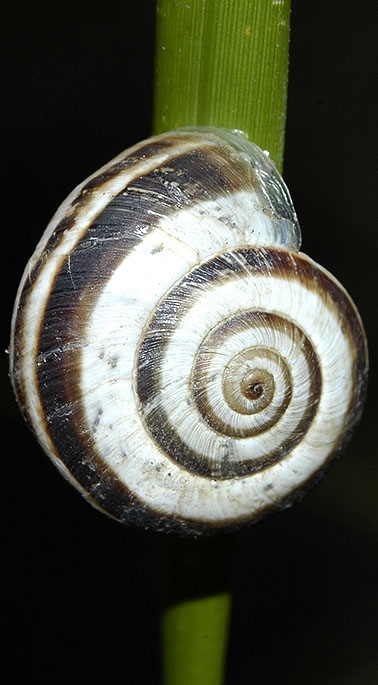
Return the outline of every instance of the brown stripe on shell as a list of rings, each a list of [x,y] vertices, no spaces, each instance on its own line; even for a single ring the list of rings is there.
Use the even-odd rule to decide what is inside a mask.
[[[87,323],[96,304],[98,295],[118,266],[155,225],[155,220],[170,211],[175,212],[179,206],[192,201],[194,195],[198,201],[206,198],[209,191],[216,187],[223,193],[228,191],[222,165],[216,160],[213,170],[209,161],[206,162],[209,171],[205,187],[201,189],[191,169],[198,169],[198,154],[202,155],[202,151],[196,151],[171,161],[171,168],[156,169],[151,176],[143,176],[133,182],[133,186],[116,196],[100,214],[68,257],[50,285],[50,290],[39,339],[37,360],[44,361],[39,366],[39,384],[41,388],[47,387],[51,365],[63,365],[69,368],[77,368],[80,351]],[[178,175],[177,165],[183,167],[184,187],[188,188],[187,196],[178,198],[176,186],[170,180]],[[22,294],[23,303],[36,277],[37,266]],[[69,383],[69,401],[73,402],[79,391],[70,379]],[[62,397],[62,405],[68,404],[60,384],[57,388],[58,397]],[[163,186],[167,188],[163,199],[161,192]],[[64,220],[57,229],[56,234],[63,225],[67,228]],[[50,415],[49,406],[45,406],[46,412]],[[55,245],[53,249],[59,251],[59,245]],[[52,370],[52,378],[57,375]],[[217,168],[220,175],[216,175]]]
[[[178,136],[173,135],[169,137],[149,139],[125,151],[125,156],[120,160],[109,166],[99,173],[93,176],[83,185],[80,196],[76,199],[80,199],[81,194],[85,194],[89,191],[93,189],[97,190],[98,186],[106,183],[124,170],[134,168],[138,171],[141,161],[147,158],[153,159],[165,151],[169,151],[173,158],[175,154],[175,150],[180,141]]]
[[[138,383],[140,399],[145,402],[143,409],[146,426],[161,449],[177,463],[196,474],[207,478],[221,480],[249,475],[260,472],[285,459],[301,441],[311,425],[317,410],[322,385],[320,367],[314,350],[304,334],[290,322],[272,314],[270,325],[275,325],[280,318],[280,326],[296,328],[295,335],[300,340],[308,360],[308,366],[311,371],[311,389],[300,419],[288,436],[281,435],[283,440],[261,458],[254,458],[238,461],[233,446],[235,440],[252,437],[273,427],[280,419],[286,409],[290,410],[289,402],[282,408],[282,413],[273,417],[258,431],[247,430],[234,432],[217,417],[208,403],[199,378],[199,371],[194,371],[192,390],[194,401],[203,419],[221,439],[217,462],[206,458],[187,445],[177,432],[168,415],[158,403],[160,354],[154,349],[154,371],[156,375],[155,394],[152,388],[151,380],[146,382],[146,369],[141,362]],[[248,326],[254,326],[258,320],[265,318],[264,312],[247,311],[229,319],[224,325],[225,335]],[[146,360],[141,352],[140,361]],[[140,379],[143,375],[143,384],[141,389]],[[195,360],[194,364],[201,363]]]
[[[16,339],[35,334],[38,345],[36,359],[38,388],[45,414],[43,420],[62,460],[98,507],[121,521],[173,532],[203,532],[203,523],[160,515],[143,504],[117,477],[96,451],[84,419],[78,379],[81,351],[85,330],[100,291],[119,264],[153,227],[159,217],[172,213],[191,202],[228,194],[236,188],[254,187],[257,176],[249,163],[242,163],[242,156],[233,154],[233,163],[225,170],[225,159],[229,165],[229,154],[226,142],[202,143],[203,134],[192,134],[193,150],[175,154],[176,145],[189,140],[191,134],[186,131],[179,135],[159,137],[142,143],[127,151],[124,160],[119,157],[81,185],[66,208],[65,216],[52,222],[50,231],[46,232],[43,255],[38,262],[32,261],[18,303],[18,310],[14,326]],[[340,323],[346,322],[346,335],[356,343],[355,374],[358,395],[356,415],[352,415],[349,407],[345,436],[340,436],[339,447],[346,442],[361,411],[366,387],[366,348],[358,316],[346,296],[321,272],[315,277],[305,259],[271,250],[238,250],[226,256],[213,259],[184,278],[176,292],[184,299],[177,301],[164,294],[161,304],[163,313],[154,314],[149,325],[147,340],[140,345],[139,356],[148,365],[138,374],[138,389],[142,401],[147,403],[152,393],[158,393],[160,375],[154,366],[163,358],[164,348],[159,348],[162,328],[167,336],[183,314],[180,308],[189,308],[208,278],[216,283],[220,281],[219,268],[224,279],[247,274],[258,275],[261,268],[273,275],[283,273],[287,279],[297,277],[309,288],[326,287],[329,295],[341,308]],[[69,257],[60,250],[64,236],[71,230],[90,199],[124,170],[134,168],[136,173],[129,182],[94,219],[90,228],[82,227]],[[23,308],[27,308],[30,290],[37,279],[43,276],[44,263],[52,257],[56,258],[56,267],[43,317],[42,333],[23,330]],[[11,352],[15,390],[22,408],[23,381],[17,345],[11,345]],[[169,159],[141,174],[138,170],[140,162],[164,151],[169,152]],[[223,468],[216,477],[225,477],[232,442],[225,437],[223,449]],[[239,521],[205,522],[206,528],[233,527]],[[194,453],[181,463],[198,472]],[[266,212],[274,214],[279,201],[267,201]],[[178,441],[171,445],[172,458],[177,460]],[[177,184],[177,173],[186,187],[186,195]],[[160,322],[159,336],[155,336],[154,325]],[[197,173],[204,173],[204,182],[199,182]],[[165,199],[156,199],[164,189]],[[166,427],[170,432],[169,420],[166,416]],[[146,425],[150,418],[145,408]],[[192,161],[197,172],[191,172]],[[167,323],[165,314],[172,319]]]
[[[295,347],[303,352],[307,362],[310,375],[310,391],[303,411],[301,420],[292,428],[292,435],[282,441],[273,452],[266,454],[263,460],[251,460],[244,462],[247,470],[256,471],[267,466],[287,454],[299,443],[311,424],[316,412],[322,386],[320,364],[315,351],[307,337],[301,329],[290,321],[277,315],[258,311],[247,311],[234,316],[218,326],[199,347],[192,374],[193,380],[193,396],[203,418],[215,431],[237,438],[251,437],[272,428],[286,410],[289,404],[292,393],[291,387],[287,387],[287,396],[282,406],[278,408],[280,413],[273,416],[262,424],[258,430],[248,429],[234,431],[217,416],[213,412],[202,386],[202,379],[206,364],[206,355],[221,353],[222,344],[229,335],[251,328],[260,329],[269,328],[279,332],[280,330],[286,333]],[[288,383],[294,383],[295,379],[288,377]],[[268,357],[271,351],[268,347],[266,353]],[[285,365],[285,361],[282,357],[281,363]]]
[[[167,347],[173,331],[200,296],[200,291],[243,275],[257,278],[262,275],[278,276],[287,279],[297,279],[303,283],[303,287],[315,291],[322,290],[329,307],[334,304],[335,310],[340,309],[340,324],[349,340],[351,350],[356,349],[353,384],[359,397],[352,396],[346,411],[345,431],[340,436],[329,456],[328,461],[345,446],[360,415],[366,390],[367,360],[366,344],[358,314],[347,293],[311,260],[304,255],[277,250],[263,248],[234,250],[209,260],[193,270],[161,300],[155,313],[151,318],[144,338],[141,342],[137,358],[137,389],[146,426],[157,443],[174,461],[205,477],[221,479],[245,475],[252,470],[262,470],[276,460],[275,455],[269,455],[266,461],[237,463],[233,462],[232,441],[226,436],[220,451],[218,464],[211,463],[202,456],[200,457],[186,445],[171,424],[170,419],[161,408],[155,410],[160,390],[160,371]],[[289,437],[283,455],[278,445],[277,452],[283,459],[299,441],[293,435],[293,443]],[[310,425],[314,415],[309,403],[304,420],[304,429]],[[315,371],[313,400],[316,395],[316,386],[320,385],[319,371]],[[315,367],[316,353],[309,344]]]
[[[85,183],[47,240],[42,257],[31,269],[20,298],[15,330],[18,338],[23,326],[22,319],[29,295],[36,280],[43,277],[43,268],[47,259],[57,258],[57,270],[50,284],[41,331],[35,331],[37,350],[36,356],[38,391],[43,406],[45,426],[62,460],[80,483],[88,490],[98,488],[99,474],[106,464],[96,452],[86,427],[80,401],[80,355],[86,327],[100,292],[119,264],[156,224],[160,217],[177,211],[183,206],[219,195],[225,195],[240,186],[240,164],[235,157],[230,165],[226,146],[203,144],[199,147],[198,136],[193,136],[194,150],[170,157],[169,161],[141,175],[136,173],[129,185],[115,196],[78,238],[78,242],[68,257],[60,253],[62,240],[75,225],[79,214],[84,210],[92,192],[100,193],[102,187],[127,167],[138,169],[141,158],[160,153],[164,148],[173,152],[177,144],[177,136],[138,147],[134,153],[100,173]],[[14,352],[13,369],[16,393],[22,402],[24,388],[19,366],[18,350]],[[242,177],[243,185],[251,185],[252,172],[249,166],[249,175]],[[179,176],[181,188],[176,184]]]
[[[221,146],[215,137],[212,145],[202,134],[189,136],[186,132],[184,152],[180,147],[184,136],[176,135],[163,138],[156,137],[147,144],[136,146],[125,152],[125,157],[101,170],[78,188],[77,194],[72,200],[63,217],[56,226],[45,244],[43,257],[29,272],[29,282],[34,282],[45,262],[53,252],[59,248],[62,238],[75,224],[79,215],[89,202],[91,195],[102,193],[100,189],[126,169],[135,172],[130,180],[93,221],[87,229],[91,231],[91,236],[79,235],[77,244],[73,249],[82,249],[90,246],[90,240],[95,240],[95,236],[92,232],[94,226],[103,223],[108,230],[115,229],[118,235],[121,230],[136,230],[136,237],[128,236],[137,243],[142,237],[146,226],[151,227],[154,216],[155,221],[192,203],[227,195],[235,190],[248,189],[259,194],[268,212],[269,206],[266,196],[261,193],[257,177],[250,164],[246,164],[242,157],[236,155],[230,156],[229,146],[224,142]],[[133,220],[118,223],[111,220],[108,224],[104,221],[105,213],[112,210],[133,212]],[[143,174],[140,170],[140,162],[149,157],[152,163]],[[165,150],[170,154],[169,158],[159,162],[159,154]],[[122,198],[126,198],[125,205]]]
[[[344,450],[350,439],[354,429],[361,417],[367,390],[368,374],[368,355],[367,342],[363,325],[356,307],[345,289],[324,269],[320,268],[318,264],[302,253],[297,254],[280,251],[280,268],[284,269],[285,276],[292,279],[299,278],[304,285],[314,291],[322,290],[326,295],[327,306],[332,302],[337,312],[340,328],[348,340],[350,352],[355,354],[352,364],[353,368],[353,383],[354,393],[350,396],[350,401],[345,413],[345,423],[344,428],[333,451],[329,456],[327,461],[331,461],[339,453]],[[295,266],[290,268],[290,263]]]

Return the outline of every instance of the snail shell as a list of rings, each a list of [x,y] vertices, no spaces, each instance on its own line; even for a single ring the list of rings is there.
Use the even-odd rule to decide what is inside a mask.
[[[157,530],[191,534],[235,528],[287,504],[325,469],[332,458],[345,446],[362,411],[367,375],[367,351],[363,328],[356,307],[340,284],[330,274],[300,252],[300,229],[287,187],[266,154],[239,134],[217,129],[179,129],[141,142],[115,158],[72,192],[52,219],[25,270],[15,303],[10,348],[11,378],[19,405],[44,450],[64,475],[95,506],[119,521]]]

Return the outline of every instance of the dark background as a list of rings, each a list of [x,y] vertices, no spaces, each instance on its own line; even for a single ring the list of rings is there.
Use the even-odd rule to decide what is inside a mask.
[[[285,173],[303,230],[303,250],[332,271],[353,295],[366,326],[371,354],[371,383],[365,415],[350,446],[320,486],[294,507],[255,526],[237,536],[234,575],[235,600],[231,634],[227,685],[375,685],[378,681],[378,539],[377,368],[374,357],[377,346],[377,4],[344,0],[293,0],[290,80]],[[6,354],[2,354],[1,422],[2,426],[3,575],[2,612],[7,682],[18,685],[73,684],[126,682],[132,685],[157,685],[159,681],[157,560],[160,542],[157,536],[129,530],[95,512],[61,478],[30,436],[15,406],[8,381]],[[1,347],[7,348],[12,305],[24,265],[56,207],[75,185],[118,152],[150,133],[153,77],[154,1],[125,2],[68,1],[64,3],[7,3],[3,9],[2,68],[2,250],[3,308]]]

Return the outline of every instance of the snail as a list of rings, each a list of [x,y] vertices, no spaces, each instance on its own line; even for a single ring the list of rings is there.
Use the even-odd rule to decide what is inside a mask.
[[[367,343],[358,311],[346,291],[327,271],[300,252],[301,232],[289,191],[268,155],[238,132],[208,128],[183,128],[152,137],[126,150],[77,187],[56,212],[25,269],[15,302],[10,343],[10,375],[17,401],[39,443],[65,477],[97,508],[118,521],[152,530],[194,535],[234,530],[292,502],[324,473],[328,466],[346,445],[362,413],[367,379]]]

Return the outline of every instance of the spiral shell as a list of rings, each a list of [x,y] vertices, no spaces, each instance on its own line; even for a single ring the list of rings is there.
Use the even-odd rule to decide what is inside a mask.
[[[18,402],[38,441],[67,479],[95,506],[119,521],[159,530],[193,534],[237,527],[289,502],[317,477],[347,442],[361,414],[366,385],[367,351],[363,328],[356,307],[340,284],[330,274],[300,252],[300,228],[287,188],[266,153],[234,132],[211,129],[181,129],[146,140],[125,151],[75,189],[53,217],[25,270],[15,303],[10,348],[11,377]]]

